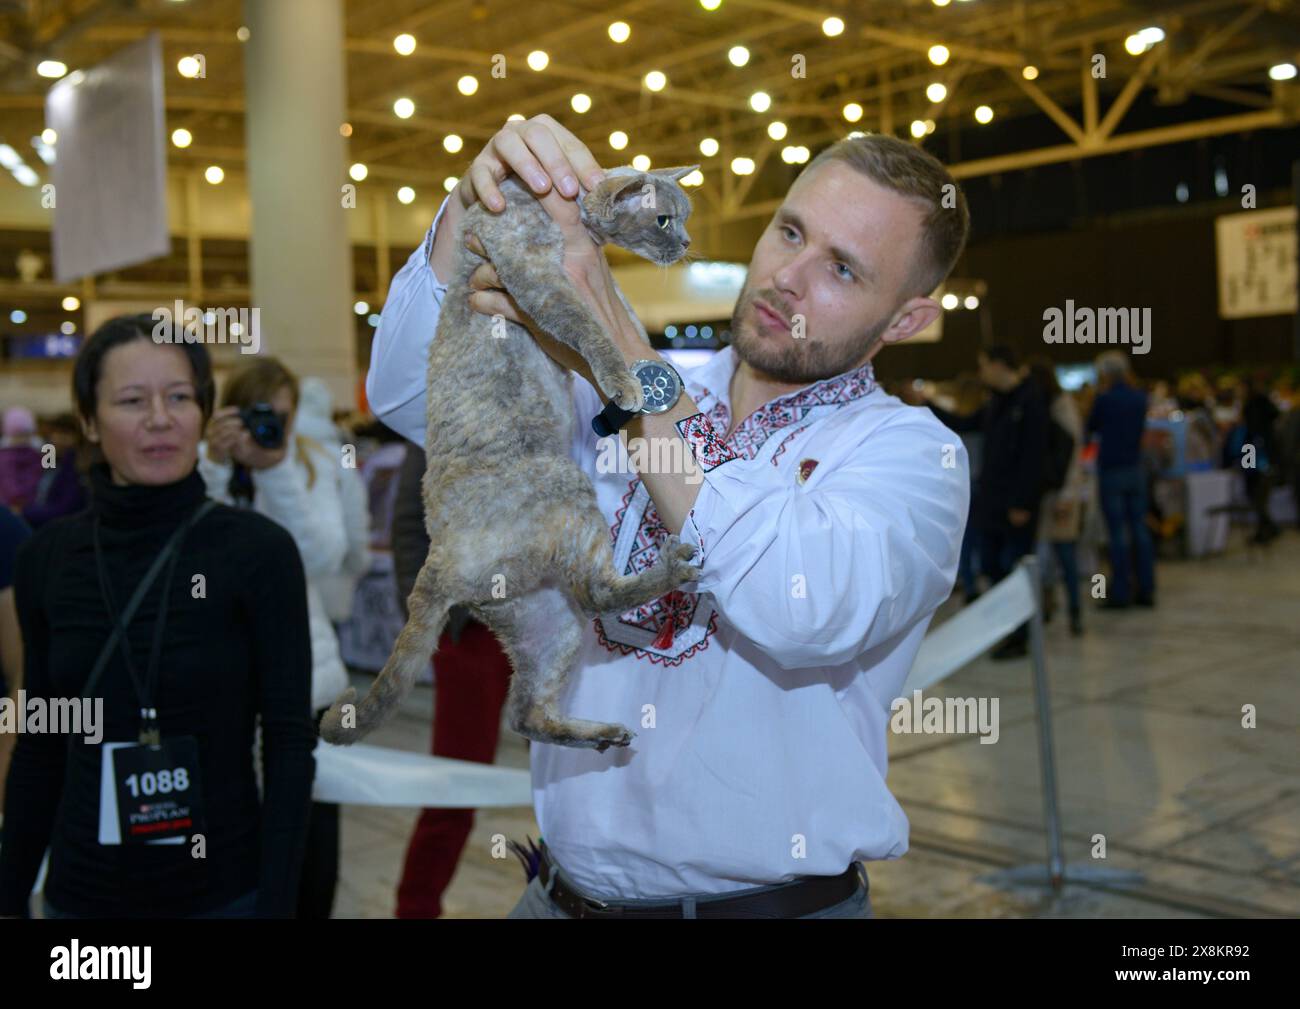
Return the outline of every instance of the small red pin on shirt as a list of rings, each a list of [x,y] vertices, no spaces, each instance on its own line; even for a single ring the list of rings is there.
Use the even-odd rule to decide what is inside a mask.
[[[804,484],[811,475],[818,464],[818,459],[803,459],[799,464],[797,472],[797,483],[800,485]]]

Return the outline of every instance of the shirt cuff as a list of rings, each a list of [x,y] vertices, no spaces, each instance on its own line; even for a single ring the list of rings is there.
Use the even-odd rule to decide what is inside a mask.
[[[725,463],[738,458],[724,439],[723,433],[716,428],[705,414],[700,412],[676,422],[675,427],[690,449],[695,460],[703,472],[707,473]]]

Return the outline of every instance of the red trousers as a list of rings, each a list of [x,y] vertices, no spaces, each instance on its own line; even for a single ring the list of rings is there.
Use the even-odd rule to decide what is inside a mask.
[[[458,643],[444,632],[435,657],[435,671],[432,755],[490,764],[494,762],[498,741],[502,708],[507,695],[511,666],[491,631],[472,620],[463,627]],[[422,812],[408,845],[402,877],[398,889],[396,918],[435,918],[441,916],[441,897],[451,880],[474,822],[474,809],[426,809]]]

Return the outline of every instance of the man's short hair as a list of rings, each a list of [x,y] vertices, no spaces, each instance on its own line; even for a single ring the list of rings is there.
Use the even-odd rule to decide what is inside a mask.
[[[1109,350],[1099,355],[1096,359],[1095,364],[1099,377],[1104,377],[1114,380],[1121,380],[1126,378],[1131,372],[1129,357],[1122,350]]]
[[[907,297],[929,295],[948,276],[964,248],[969,232],[969,212],[964,195],[942,163],[920,147],[890,135],[873,133],[841,140],[824,149],[811,161],[802,174],[829,160],[842,161],[883,187],[924,204],[923,228],[915,264],[909,274]]]

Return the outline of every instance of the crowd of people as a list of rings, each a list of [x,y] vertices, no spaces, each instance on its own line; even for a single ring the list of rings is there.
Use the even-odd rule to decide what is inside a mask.
[[[0,467],[0,695],[59,696],[93,662],[127,592],[145,576],[143,567],[208,499],[226,506],[200,518],[180,541],[178,567],[204,580],[196,596],[190,574],[146,596],[126,638],[152,655],[149,704],[168,733],[193,734],[204,778],[222,785],[205,793],[206,851],[197,859],[186,849],[169,852],[162,867],[131,847],[100,844],[99,768],[86,743],[63,746],[46,737],[0,732],[0,810],[8,825],[0,855],[0,917],[29,914],[27,897],[48,846],[45,917],[156,915],[210,917],[260,915],[328,918],[332,913],[340,859],[338,807],[309,800],[315,725],[348,681],[335,629],[351,618],[355,587],[370,568],[372,505],[361,471],[382,440],[405,459],[394,492],[390,537],[402,604],[429,547],[418,494],[424,454],[370,419],[340,428],[324,381],[299,377],[274,357],[262,356],[227,375],[218,400],[211,362],[202,345],[154,343],[148,317],[113,319],[88,340],[74,367],[78,412],[39,420],[22,405],[4,411]],[[434,754],[492,763],[511,668],[488,629],[459,611],[440,644]],[[397,917],[436,917],[471,828],[473,810],[425,809],[412,836],[397,899]],[[138,687],[129,648],[124,664],[102,680],[107,738],[135,738]],[[19,547],[58,517],[60,522],[18,561]],[[136,640],[157,628],[157,644]],[[102,559],[108,585],[96,577]],[[252,741],[261,732],[260,762]]]
[[[1043,611],[1048,620],[1056,608],[1056,584],[1064,584],[1071,634],[1083,634],[1079,545],[1088,534],[1106,546],[1109,582],[1097,598],[1102,611],[1156,606],[1155,561],[1160,543],[1177,539],[1184,517],[1165,514],[1154,484],[1176,462],[1173,442],[1149,421],[1182,421],[1186,434],[1178,461],[1181,473],[1220,469],[1239,475],[1242,505],[1233,512],[1249,512],[1254,543],[1266,545],[1281,533],[1274,511],[1273,490],[1290,486],[1294,502],[1300,502],[1300,392],[1288,374],[1271,382],[1258,373],[1211,375],[1205,371],[1186,372],[1175,381],[1139,379],[1126,352],[1113,349],[1095,359],[1096,379],[1068,392],[1059,385],[1055,364],[1042,355],[1022,363],[1012,348],[996,344],[979,352],[976,374],[964,374],[949,382],[897,381],[892,389],[907,402],[930,407],[962,439],[971,463],[972,503],[961,554],[958,583],[968,603],[978,597],[986,584],[999,582],[1021,556],[1037,554],[1043,571]],[[1025,655],[1028,630],[1021,627],[994,651],[995,659]]]
[[[895,400],[875,379],[874,356],[924,329],[942,309],[927,296],[957,263],[969,230],[967,209],[944,203],[956,184],[935,158],[899,139],[870,133],[833,144],[803,171],[755,248],[726,348],[680,380],[676,405],[659,419],[686,442],[706,480],[639,468],[635,515],[626,474],[601,472],[591,439],[580,444],[605,520],[637,540],[637,563],[651,564],[669,517],[701,555],[698,589],[636,623],[582,623],[572,646],[592,710],[641,712],[648,689],[658,705],[658,732],[644,733],[636,759],[587,764],[594,751],[543,743],[532,749],[536,810],[546,840],[528,855],[529,883],[511,917],[871,917],[866,861],[896,857],[907,849],[907,817],[886,785],[888,746],[879,697],[904,683],[933,615],[957,581],[969,601],[1037,550],[1065,588],[1071,631],[1084,632],[1082,547],[1101,515],[1110,559],[1103,609],[1155,606],[1157,542],[1169,534],[1150,487],[1166,464],[1154,420],[1186,422],[1185,464],[1240,470],[1262,544],[1277,536],[1271,489],[1300,472],[1291,389],[1248,382],[1232,391],[1186,375],[1175,386],[1140,381],[1122,351],[1097,358],[1095,385],[1064,391],[1049,360],[1023,361],[1006,345],[981,349],[977,374],[932,388],[904,381]],[[151,315],[109,320],[82,345],[71,373],[75,413],[41,422],[19,405],[3,413],[0,477],[0,670],[8,697],[86,700],[102,706],[99,732],[1,732],[0,917],[24,917],[46,852],[45,917],[329,917],[339,873],[339,810],[311,799],[319,720],[348,680],[336,632],[367,569],[376,514],[389,524],[396,595],[403,600],[429,548],[420,516],[421,448],[391,442],[387,507],[361,478],[361,433],[335,427],[326,386],[263,354],[217,381],[205,346],[179,338],[159,342]],[[545,164],[558,193],[602,183],[592,153],[547,116],[505,126],[483,149],[393,283],[376,335],[367,390],[385,424],[418,444],[426,429],[424,369],[456,250],[457,221],[476,200],[505,205],[495,183]],[[436,650],[434,754],[488,763],[494,758],[511,668],[493,634],[462,610],[451,617]],[[416,826],[396,896],[398,917],[435,917],[471,829],[473,810],[425,810]],[[614,289],[607,264],[575,208],[556,197],[552,212],[597,292]],[[615,298],[606,330],[636,335],[635,354],[651,354]],[[797,311],[820,339],[777,341]],[[586,418],[599,413],[593,377],[573,403]],[[1026,653],[1023,627],[997,646],[997,659]],[[872,284],[855,284],[847,259],[878,264]],[[167,784],[165,800],[137,790],[137,775]],[[485,315],[495,283],[470,294]],[[796,854],[787,838],[815,821]],[[658,675],[690,659],[689,676]],[[794,593],[786,559],[801,559]]]
[[[77,423],[53,419],[42,442],[29,412],[7,411],[3,455],[6,531],[0,547],[6,691],[44,698],[91,695],[85,671],[99,666],[104,740],[189,741],[167,757],[186,769],[186,836],[202,838],[201,853],[184,844],[148,851],[173,836],[165,830],[142,845],[118,831],[119,843],[104,843],[117,825],[101,800],[99,746],[79,737],[35,733],[11,734],[0,873],[0,916],[25,915],[36,874],[48,847],[44,916],[330,916],[338,867],[338,809],[310,803],[316,735],[312,721],[347,684],[325,600],[341,578],[346,596],[366,565],[368,511],[359,475],[342,465],[320,382],[303,383],[274,358],[261,358],[229,376],[218,408],[210,359],[202,345],[155,343],[150,316],[113,319],[87,340],[73,367]],[[260,424],[248,425],[240,415],[261,407]],[[254,763],[254,736],[260,735],[260,767]],[[170,557],[161,579],[156,558]]]
[[[170,730],[194,736],[202,774],[225,785],[207,794],[208,850],[201,859],[177,848],[161,871],[131,846],[100,845],[99,767],[82,744],[0,735],[0,806],[9,823],[0,860],[0,915],[23,915],[41,857],[51,851],[44,913],[53,917],[125,914],[330,916],[339,869],[339,810],[310,800],[313,726],[348,682],[335,628],[351,616],[354,587],[368,569],[374,504],[361,477],[368,432],[337,427],[325,383],[297,376],[274,357],[260,357],[227,376],[218,402],[211,364],[202,346],[155,344],[143,318],[121,318],[91,336],[76,363],[77,413],[38,419],[22,405],[4,410],[0,458],[0,670],[11,698],[24,685],[35,694],[57,696],[93,663],[129,588],[145,577],[144,565],[207,499],[223,504],[178,541],[182,581],[147,597],[125,637],[153,660],[143,694],[129,656],[102,685],[111,737],[133,739],[142,703]],[[962,439],[970,460],[972,495],[957,584],[968,602],[1011,571],[1020,556],[1037,552],[1044,564],[1044,607],[1050,617],[1061,584],[1072,634],[1084,633],[1079,540],[1104,521],[1110,581],[1099,608],[1154,607],[1156,544],[1171,534],[1150,489],[1168,459],[1148,420],[1186,420],[1186,466],[1239,469],[1261,544],[1279,535],[1268,505],[1271,488],[1300,480],[1300,414],[1284,381],[1270,390],[1252,376],[1231,385],[1194,372],[1169,383],[1137,379],[1124,353],[1109,351],[1096,360],[1097,383],[1066,392],[1045,357],[1024,362],[1006,345],[981,350],[976,373],[935,385],[902,381],[895,390],[912,405],[927,406]],[[511,667],[490,631],[457,608],[438,648],[433,754],[488,763],[494,760]],[[397,917],[436,917],[472,826],[473,810],[427,809],[410,839],[396,905]],[[418,489],[425,463],[421,449],[399,439],[390,534],[398,599],[403,601],[428,550]],[[999,660],[1025,654],[1027,629],[1019,628],[994,651]],[[19,545],[60,516],[67,518],[16,566]],[[190,572],[204,576],[205,593],[191,593]],[[260,768],[251,742],[261,736]],[[370,420],[387,442],[396,437]],[[183,682],[166,671],[186,668]]]

